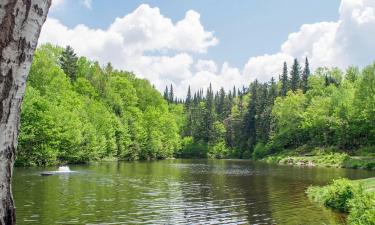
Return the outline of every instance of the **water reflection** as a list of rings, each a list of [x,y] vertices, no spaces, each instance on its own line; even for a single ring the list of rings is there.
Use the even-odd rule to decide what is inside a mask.
[[[296,168],[234,160],[172,160],[168,161],[123,163],[105,163],[82,166],[71,166],[76,173],[43,177],[39,176],[39,172],[44,169],[28,169],[16,168],[13,185],[17,208],[17,214],[18,224],[172,224],[336,224],[343,220],[340,216],[328,210],[318,207],[310,202],[304,193],[306,187],[312,184],[324,184],[333,178],[348,177],[353,179],[374,176],[374,172],[365,171],[323,168]]]

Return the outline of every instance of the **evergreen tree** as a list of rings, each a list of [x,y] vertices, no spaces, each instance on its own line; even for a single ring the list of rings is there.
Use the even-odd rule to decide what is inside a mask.
[[[289,89],[288,74],[288,70],[286,61],[285,63],[284,61],[283,72],[280,79],[281,81],[281,93],[280,91],[281,96],[286,96],[287,93]]]
[[[222,87],[220,90],[219,94],[218,95],[218,102],[216,111],[220,121],[224,120],[225,116],[226,113],[224,112],[226,111],[225,108],[225,100],[226,96],[224,88]]]
[[[168,86],[166,86],[163,96],[164,99],[169,102],[169,93]]]
[[[78,64],[77,66],[78,57],[77,57],[75,52],[74,52],[73,48],[68,45],[64,50],[61,55],[59,61],[60,59],[60,65],[64,72],[70,79],[73,83],[76,80],[77,76],[77,72]]]
[[[277,91],[277,85],[273,76],[270,81],[269,99],[269,102],[273,104],[273,102],[276,98],[278,94]]]
[[[252,84],[251,89],[251,94],[250,101],[248,107],[243,123],[243,151],[250,150],[252,150],[254,146],[256,143],[256,122],[257,94],[258,82],[257,80]]]
[[[173,86],[171,83],[169,93],[169,102],[172,103],[174,102],[174,97]]]
[[[305,94],[308,89],[308,79],[310,75],[310,71],[308,58],[306,57],[304,70],[303,71],[301,85],[301,89],[303,90],[303,94],[304,92]]]
[[[206,109],[205,110],[204,119],[204,123],[205,133],[204,138],[207,144],[213,141],[215,137],[214,136],[214,128],[215,116],[214,99],[212,87],[211,83],[209,87],[207,90],[207,92],[205,102]]]
[[[290,87],[293,92],[297,91],[298,87],[299,89],[300,83],[301,69],[299,63],[297,59],[294,59],[294,61],[291,72],[289,73],[291,74]]]
[[[189,84],[187,95],[185,102],[185,105],[186,109],[190,109],[192,102],[191,89]]]

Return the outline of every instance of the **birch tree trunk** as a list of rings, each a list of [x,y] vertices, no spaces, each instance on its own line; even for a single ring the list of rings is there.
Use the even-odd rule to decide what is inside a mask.
[[[26,79],[29,71],[41,28],[46,19],[46,15],[51,4],[51,0],[0,0],[0,225],[10,225],[15,224],[16,220],[15,215],[15,206],[13,200],[11,189],[11,181],[16,151],[20,119],[20,109],[25,90]]]

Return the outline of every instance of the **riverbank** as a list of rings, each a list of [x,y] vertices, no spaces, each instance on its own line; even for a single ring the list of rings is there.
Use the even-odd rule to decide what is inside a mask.
[[[271,163],[276,163],[285,165],[300,166],[308,166],[331,167],[340,168],[363,169],[368,169],[372,170],[375,169],[375,157],[367,156],[350,156],[345,153],[332,153],[328,154],[322,154],[312,155],[306,154],[303,156],[296,156],[284,154],[281,154],[269,156],[262,160]]]
[[[334,180],[328,185],[321,187],[312,186],[308,188],[307,193],[311,200],[331,209],[341,211],[339,212],[348,213],[348,225],[375,225],[375,177],[373,178],[358,180],[352,180],[342,179]]]

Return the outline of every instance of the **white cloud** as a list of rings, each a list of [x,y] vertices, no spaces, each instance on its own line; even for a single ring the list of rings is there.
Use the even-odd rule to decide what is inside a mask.
[[[178,95],[182,97],[190,84],[193,90],[204,87],[212,83],[214,88],[224,87],[230,89],[235,85],[239,87],[255,79],[266,81],[273,77],[278,78],[284,61],[291,65],[293,58],[302,59],[307,56],[314,68],[321,66],[339,66],[343,68],[353,64],[359,66],[371,63],[374,59],[373,52],[375,52],[375,0],[342,0],[339,11],[339,20],[332,22],[320,22],[312,24],[304,24],[296,33],[291,33],[280,47],[280,51],[273,54],[266,54],[262,56],[251,57],[242,69],[231,67],[227,62],[220,66],[212,60],[195,59],[190,53],[206,53],[208,48],[218,44],[218,40],[211,31],[206,31],[200,21],[200,14],[191,10],[186,13],[183,19],[175,23],[169,18],[163,16],[158,8],[143,4],[131,13],[121,18],[117,18],[106,30],[90,28],[84,25],[79,25],[73,28],[68,28],[56,19],[49,18],[43,28],[40,40],[41,43],[50,42],[64,46],[69,44],[80,54],[102,63],[111,62],[115,67],[132,71],[142,77],[149,79],[159,90],[163,91],[166,85],[173,84]],[[64,0],[54,0],[54,7],[61,5]]]
[[[159,8],[152,8],[148,5],[142,4],[133,12],[121,18],[116,18],[115,22],[110,27],[108,31],[121,34],[124,38],[124,43],[129,50],[134,51],[176,50],[177,51],[206,52],[208,47],[215,46],[218,42],[217,38],[214,37],[212,32],[206,32],[200,22],[200,15],[196,12],[191,10],[186,13],[185,18],[175,24],[172,23],[171,19],[167,18],[160,14]]]
[[[212,73],[216,73],[217,71],[217,67],[216,63],[212,60],[200,60],[202,59],[198,60],[196,64],[195,65],[195,69],[198,71],[207,71]]]
[[[373,54],[375,50],[375,1],[371,0],[342,0],[339,11],[340,19],[335,22],[324,22],[302,25],[298,32],[290,34],[287,40],[282,44],[280,52],[276,54],[250,58],[245,68],[245,74],[255,77],[261,80],[262,76],[268,77],[281,71],[274,67],[273,65],[282,65],[282,61],[290,61],[291,58],[297,58],[301,59],[308,56],[314,68],[321,66],[338,66],[342,68],[352,65],[362,66],[371,63],[375,58]]]

